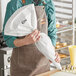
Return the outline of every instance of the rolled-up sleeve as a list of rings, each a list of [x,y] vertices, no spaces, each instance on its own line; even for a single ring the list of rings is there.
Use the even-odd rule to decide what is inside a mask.
[[[22,3],[21,0],[11,0],[7,5],[5,17],[3,26],[3,30],[2,34],[3,36],[7,46],[9,47],[16,48],[16,46],[14,44],[14,40],[18,38],[14,36],[5,35],[4,33],[4,30],[6,23],[11,16],[15,11],[21,7],[22,7]]]
[[[52,0],[49,0],[48,4],[47,2],[48,14],[48,36],[49,36],[51,40],[53,45],[56,46],[57,34],[56,33],[57,31],[56,26],[56,22],[55,9],[54,2],[53,4]]]
[[[5,41],[7,46],[12,48],[16,48],[16,46],[14,44],[14,40],[17,38],[12,36],[3,35]]]
[[[5,41],[7,46],[12,48],[16,48],[15,44],[14,46],[14,40],[17,38],[13,36],[4,35],[4,31],[5,25],[10,16],[13,14],[13,11],[11,11],[10,4],[10,2],[9,2],[6,9],[5,19],[4,20],[3,29],[2,33],[4,40]]]

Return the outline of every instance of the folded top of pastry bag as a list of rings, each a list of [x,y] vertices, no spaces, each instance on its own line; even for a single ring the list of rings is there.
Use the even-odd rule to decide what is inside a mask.
[[[35,8],[34,4],[30,4],[28,5],[27,5],[23,7],[22,7],[16,11],[14,13],[8,20],[5,26],[4,33],[6,35],[18,36],[21,37],[19,36],[24,36],[30,34],[33,30],[37,29],[37,19],[36,15]]]

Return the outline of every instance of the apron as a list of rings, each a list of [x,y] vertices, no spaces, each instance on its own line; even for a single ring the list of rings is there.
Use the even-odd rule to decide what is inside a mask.
[[[12,53],[11,60],[11,65],[10,72],[11,76],[34,76],[39,74],[50,70],[49,67],[50,69],[49,60],[44,57],[38,50],[35,45],[36,44],[29,44],[31,45],[27,45],[20,47],[14,48]],[[37,23],[38,27],[37,25],[38,30],[47,34],[48,34],[48,28],[47,30],[48,26],[47,16],[46,15],[44,6],[35,6],[37,18]],[[43,18],[46,23],[45,24],[41,24],[41,21]]]

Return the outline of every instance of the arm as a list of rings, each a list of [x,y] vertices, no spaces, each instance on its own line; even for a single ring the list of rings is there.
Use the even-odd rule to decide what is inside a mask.
[[[36,42],[40,39],[40,31],[36,30],[35,29],[32,33],[23,38],[14,40],[14,42],[15,46],[20,47],[26,45],[32,44]]]
[[[9,8],[12,6],[10,6],[10,2],[7,6],[7,9],[4,22],[3,28],[3,32],[2,32],[5,42],[6,40],[6,44],[8,47],[17,48],[15,47],[20,47],[26,45],[32,44],[39,40],[40,38],[40,32],[37,30],[33,31],[30,35],[27,35],[27,36],[23,38],[19,38],[19,40],[17,37],[13,36],[4,35],[4,31],[5,25],[10,16],[14,13],[12,12],[16,10],[11,11],[13,10]],[[18,8],[19,8],[19,7],[18,6]],[[14,8],[13,7],[13,9],[14,9]]]
[[[57,32],[56,25],[56,21],[55,12],[55,8],[53,3],[52,0],[49,0],[47,4],[48,8],[48,35],[50,38],[54,46],[56,46],[56,41],[57,37],[56,32]]]
[[[5,41],[6,41],[6,45],[9,47],[16,48],[16,46],[14,44],[14,40],[18,39],[16,38],[18,37],[12,36],[4,35],[4,30],[6,23],[10,17],[16,10],[17,9],[23,5],[19,2],[19,4],[18,2],[19,7],[16,7],[13,3],[11,6],[11,1],[10,1],[7,6],[6,11],[5,17],[4,21],[2,34]],[[15,7],[14,8],[14,6],[15,6]]]

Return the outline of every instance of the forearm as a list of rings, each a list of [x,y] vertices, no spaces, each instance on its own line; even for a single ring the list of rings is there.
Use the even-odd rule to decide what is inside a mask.
[[[16,47],[20,47],[26,45],[33,44],[39,40],[40,38],[40,32],[38,30],[34,30],[33,32],[25,37],[17,39],[14,40],[14,44]]]
[[[14,45],[17,47],[20,47],[26,45],[27,45],[27,41],[23,40],[25,39],[23,38],[19,39],[15,39],[14,41]]]

